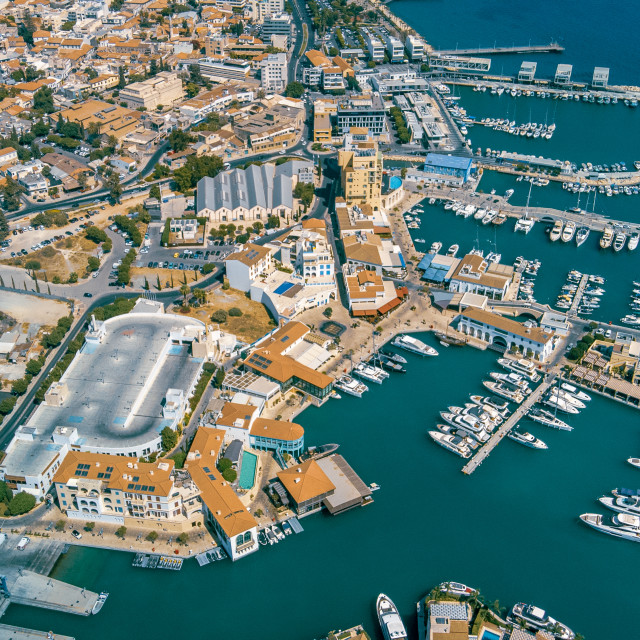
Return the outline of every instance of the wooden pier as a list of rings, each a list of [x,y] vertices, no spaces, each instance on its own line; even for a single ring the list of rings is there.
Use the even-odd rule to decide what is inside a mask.
[[[589,274],[584,274],[581,278],[578,288],[575,293],[574,299],[567,316],[576,316],[586,287],[588,282]]]
[[[494,46],[494,47],[455,49],[433,51],[432,54],[457,55],[472,55],[495,54],[541,53],[561,53],[566,49],[555,41],[545,45],[528,45],[522,46],[500,47]]]
[[[462,472],[468,475],[472,474],[489,455],[491,452],[508,433],[514,428],[521,418],[525,416],[532,407],[549,388],[553,383],[557,374],[554,373],[546,380],[541,383],[514,411],[509,417],[480,449],[476,453],[463,468]]]

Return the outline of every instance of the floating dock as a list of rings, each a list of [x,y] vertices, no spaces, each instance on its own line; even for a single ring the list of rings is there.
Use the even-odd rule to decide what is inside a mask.
[[[589,276],[588,274],[584,274],[581,278],[579,285],[574,297],[573,302],[571,306],[567,315],[573,317],[577,316],[578,309],[582,300],[583,295],[588,282]]]
[[[433,51],[432,54],[459,55],[475,55],[498,54],[538,53],[562,53],[566,48],[555,42],[544,45],[531,45],[504,47],[493,47],[475,48],[443,50]]]
[[[182,558],[151,554],[137,553],[134,558],[132,565],[134,567],[140,568],[157,569],[180,570],[182,568],[183,560]]]
[[[525,416],[531,408],[539,399],[551,386],[556,378],[556,374],[553,374],[548,380],[541,383],[514,411],[503,423],[485,444],[476,453],[462,469],[463,473],[470,475],[476,470],[505,436],[514,428],[521,418]]]

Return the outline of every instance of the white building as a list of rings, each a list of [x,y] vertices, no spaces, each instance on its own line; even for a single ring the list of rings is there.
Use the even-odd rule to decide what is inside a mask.
[[[413,35],[409,35],[405,43],[406,49],[408,54],[411,61],[420,61],[424,60],[426,52],[425,48],[425,44],[423,40],[418,37]]]
[[[370,59],[375,62],[384,62],[385,45],[377,34],[367,29],[363,30],[364,34],[364,39],[366,44]]]
[[[288,77],[287,54],[282,52],[275,54],[270,54],[260,62],[261,74],[261,86],[266,91],[280,92],[283,91],[288,81]]]
[[[402,42],[397,38],[387,33],[386,33],[384,37],[386,48],[389,58],[392,63],[396,63],[404,61],[404,46]]]
[[[468,292],[487,296],[492,299],[504,299],[510,284],[513,271],[512,267],[491,263],[480,256],[473,254],[468,254],[461,259],[452,276],[449,283],[449,290],[462,293]]]
[[[250,291],[251,287],[255,280],[264,274],[267,274],[273,270],[271,251],[267,248],[259,245],[248,243],[242,251],[233,253],[229,255],[225,258],[225,264],[228,281],[231,288],[246,292]]]

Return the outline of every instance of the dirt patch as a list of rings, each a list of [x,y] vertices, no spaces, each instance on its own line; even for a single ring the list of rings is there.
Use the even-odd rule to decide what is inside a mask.
[[[231,289],[225,291],[220,288],[208,292],[206,303],[202,306],[193,308],[186,314],[205,322],[211,322],[210,317],[213,312],[221,309],[227,311],[234,306],[242,311],[242,316],[236,317],[228,316],[226,322],[220,324],[222,330],[234,334],[244,341],[250,343],[263,336],[275,327],[275,322],[268,312],[265,306],[249,299],[243,292]]]
[[[68,305],[62,302],[18,293],[3,291],[0,297],[0,310],[13,318],[19,323],[36,323],[42,325],[54,325],[60,317],[68,315],[70,311]]]
[[[185,283],[192,286],[205,277],[198,272],[197,279],[194,270],[185,270],[165,269],[141,267],[132,267],[130,271],[131,279],[133,286],[143,287],[145,276],[149,285],[151,291],[158,291],[157,283],[159,278],[161,290],[171,288],[178,288]]]

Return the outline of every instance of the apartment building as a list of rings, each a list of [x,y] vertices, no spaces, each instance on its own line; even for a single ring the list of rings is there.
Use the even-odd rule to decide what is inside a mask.
[[[383,62],[385,53],[385,45],[378,35],[370,30],[364,30],[364,38],[367,48],[370,60],[377,62]]]
[[[261,76],[261,86],[265,91],[274,92],[282,92],[286,86],[288,79],[288,72],[287,57],[286,53],[278,53],[276,54],[270,54],[260,62]]]
[[[404,46],[402,42],[397,38],[385,32],[384,39],[387,53],[391,62],[396,63],[403,62],[404,58]]]
[[[378,94],[363,94],[361,95],[354,95],[339,101],[337,109],[337,124],[339,132],[346,135],[352,127],[367,128],[372,135],[381,135],[386,131],[384,103]]]
[[[265,18],[261,30],[261,38],[266,41],[270,40],[271,36],[286,36],[286,45],[288,49],[290,43],[292,31],[292,16],[286,13],[282,13]]]
[[[421,61],[425,59],[426,53],[425,41],[414,35],[409,35],[405,43],[407,54],[412,62]]]
[[[338,152],[338,164],[341,170],[341,183],[343,196],[348,206],[355,204],[369,204],[374,210],[380,208],[381,204],[382,175],[383,165],[382,155],[375,141],[361,141],[355,142],[347,139],[343,149]]]
[[[271,252],[268,248],[258,245],[248,243],[242,251],[233,253],[225,258],[225,264],[227,277],[231,288],[246,292],[249,291],[254,280],[264,273],[269,273],[273,267]]]
[[[171,107],[182,100],[184,96],[182,82],[177,73],[161,72],[155,76],[126,86],[119,94],[119,99],[126,103],[128,107],[136,109],[143,108],[147,110],[153,110],[158,106]]]

